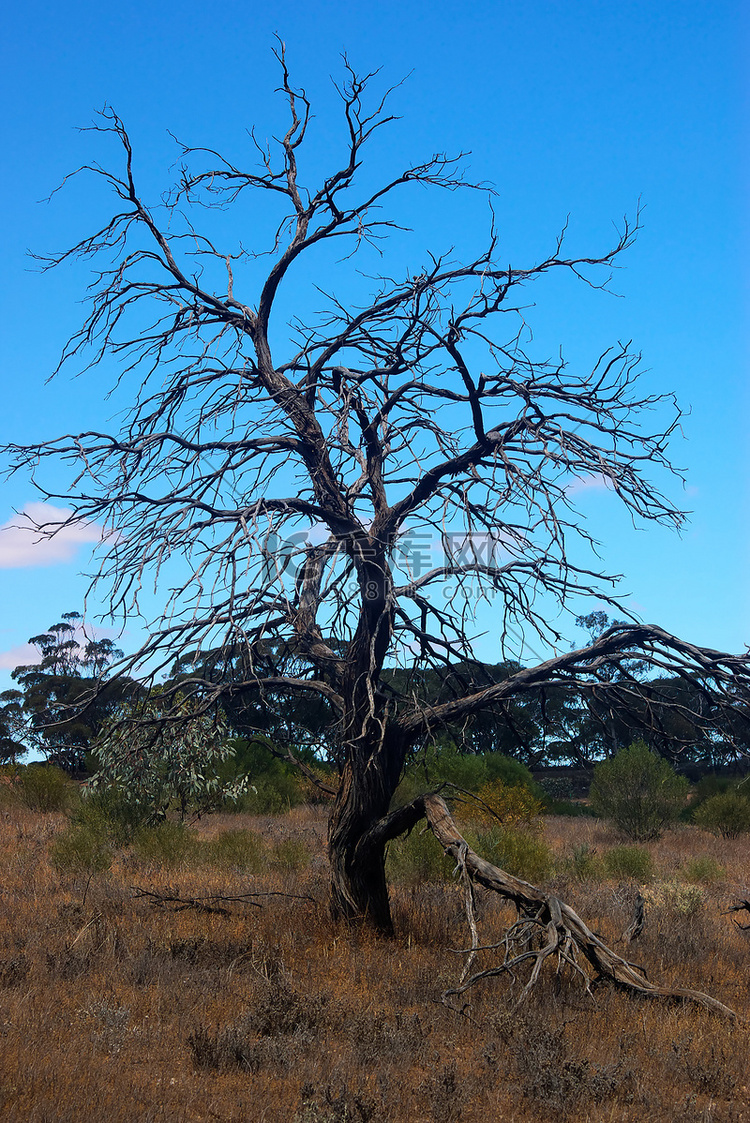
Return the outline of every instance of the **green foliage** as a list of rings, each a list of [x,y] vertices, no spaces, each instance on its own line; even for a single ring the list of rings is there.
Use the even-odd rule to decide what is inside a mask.
[[[559,799],[547,797],[545,804],[545,813],[552,815],[571,817],[593,817],[594,813],[589,805],[566,799]]]
[[[693,818],[695,823],[702,828],[727,838],[734,838],[750,830],[750,799],[738,790],[728,790],[710,797],[696,809]]]
[[[32,811],[45,812],[69,811],[78,801],[78,789],[63,770],[55,766],[37,763],[27,765],[8,766],[2,769],[3,789],[9,801],[19,803]]]
[[[486,784],[497,781],[508,787],[523,786],[541,802],[545,801],[544,793],[534,780],[530,771],[521,763],[498,752],[478,753],[462,752],[456,742],[446,737],[433,743],[410,765],[395,794],[393,804],[400,807],[425,792],[434,790],[445,782],[469,792],[477,792]]]
[[[168,811],[175,811],[181,818],[214,809],[226,798],[238,798],[248,785],[246,775],[223,785],[218,768],[232,756],[233,746],[227,739],[223,717],[198,713],[194,704],[177,696],[171,703],[168,716],[167,705],[157,694],[140,704],[121,711],[105,729],[96,746],[100,769],[89,784],[94,792],[114,788],[139,810],[145,823],[154,823],[166,820]]]
[[[134,850],[142,860],[161,865],[174,866],[179,865],[193,858],[197,853],[197,843],[194,833],[181,821],[164,820],[154,825],[143,827],[136,834],[134,840]]]
[[[91,829],[107,837],[116,847],[122,847],[130,844],[138,830],[144,826],[148,820],[148,810],[140,803],[128,798],[126,794],[115,785],[92,790],[89,785],[83,788],[81,801],[72,817],[73,824]]]
[[[271,743],[259,739],[230,738],[231,754],[222,764],[219,773],[223,781],[243,784],[242,789],[235,798],[229,798],[226,803],[226,810],[258,815],[269,814],[281,814],[305,801],[307,797],[307,785],[303,783],[302,774],[293,766],[280,759],[274,754]]]
[[[298,838],[286,838],[277,844],[273,849],[272,864],[279,869],[285,872],[297,872],[307,867],[310,861],[310,852],[304,841]]]
[[[701,777],[695,786],[693,806],[694,809],[708,799],[718,794],[722,794],[728,791],[734,786],[732,779],[728,776],[724,776],[713,773],[707,773]]]
[[[265,845],[260,837],[252,831],[239,829],[222,832],[201,845],[202,859],[208,863],[227,870],[232,869],[255,874],[260,873],[264,866]]]
[[[602,857],[602,864],[607,876],[615,878],[630,879],[642,882],[649,881],[654,876],[653,861],[651,854],[643,848],[634,846],[617,846],[604,853]]]
[[[60,872],[87,873],[102,872],[110,867],[112,859],[112,844],[106,833],[92,825],[80,824],[71,824],[55,838],[50,849],[50,861]]]
[[[541,801],[544,797],[544,793],[540,785],[535,782],[529,769],[519,761],[500,753],[495,752],[484,754],[481,759],[485,762],[488,781],[500,781],[508,787],[522,786],[526,788]]]
[[[445,856],[440,846],[430,831],[423,828],[417,828],[410,833],[392,842],[388,849],[386,872],[389,880],[415,886],[427,882],[449,881],[453,867],[452,861]]]
[[[590,791],[591,805],[597,815],[610,820],[633,840],[640,841],[658,838],[666,827],[677,818],[685,802],[689,785],[683,777],[679,777],[668,762],[651,751],[643,741],[637,741],[627,749],[621,751],[612,758],[597,765]]]
[[[517,826],[531,823],[542,813],[543,805],[523,783],[509,786],[501,780],[494,780],[483,785],[476,794],[478,802],[471,809],[471,816],[488,827],[500,822],[503,826]]]
[[[576,879],[582,881],[598,879],[603,875],[603,865],[595,849],[586,843],[573,846],[572,853],[566,864],[569,871]]]
[[[302,792],[296,777],[282,770],[273,770],[255,778],[238,799],[228,801],[227,810],[256,815],[275,815],[282,814],[302,802]]]
[[[549,875],[553,865],[553,856],[549,847],[536,831],[498,826],[476,833],[467,831],[466,836],[468,844],[482,856],[509,873],[535,883],[542,880]]]
[[[725,869],[710,856],[702,856],[691,860],[686,863],[683,872],[685,880],[691,883],[706,884],[722,880],[726,875]]]

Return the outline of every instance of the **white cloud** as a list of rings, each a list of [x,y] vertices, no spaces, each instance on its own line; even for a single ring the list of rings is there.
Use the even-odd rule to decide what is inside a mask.
[[[56,507],[48,503],[34,502],[25,505],[21,513],[15,515],[0,527],[0,569],[50,566],[72,561],[81,547],[101,541],[103,537],[102,528],[93,522],[85,521],[69,526],[63,525],[73,512],[68,509]],[[49,532],[54,531],[56,524],[61,528],[50,537]],[[44,534],[39,531],[39,526],[45,526]]]
[[[599,474],[592,474],[585,477],[578,479],[566,487],[565,491],[569,495],[579,494],[590,491],[600,491],[613,490],[613,484],[609,477]]]
[[[22,644],[6,651],[0,652],[0,669],[7,670],[13,670],[17,666],[23,666],[37,664],[41,661],[41,656],[38,650],[30,644]]]

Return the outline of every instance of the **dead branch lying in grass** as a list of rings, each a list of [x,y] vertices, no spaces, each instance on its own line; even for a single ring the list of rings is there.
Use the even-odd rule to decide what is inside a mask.
[[[257,908],[264,907],[256,898],[275,897],[283,897],[298,900],[304,900],[317,905],[317,901],[313,897],[303,894],[293,894],[277,891],[254,892],[236,895],[204,895],[197,897],[183,897],[171,890],[148,890],[131,885],[133,898],[146,898],[154,907],[161,908],[171,907],[171,911],[181,911],[191,908],[201,912],[228,916],[231,911],[223,905],[231,903],[247,904]]]
[[[507,973],[515,979],[518,968],[530,966],[531,972],[518,1000],[523,999],[535,984],[546,961],[552,957],[556,958],[558,971],[566,965],[583,981],[586,991],[591,994],[591,985],[606,981],[646,997],[686,1000],[733,1019],[737,1014],[717,1000],[701,992],[685,988],[669,988],[650,982],[642,968],[623,959],[592,932],[570,906],[524,881],[516,878],[478,856],[460,834],[444,800],[438,795],[424,796],[425,813],[432,832],[466,878],[514,903],[520,918],[508,930],[503,941],[495,947],[503,952],[503,960],[499,965],[477,972],[466,978],[466,970],[458,986],[445,991],[444,1000],[463,993],[483,979]],[[471,962],[480,948],[472,926],[472,947],[466,950]],[[595,974],[592,978],[580,961],[581,956],[594,968]],[[467,895],[467,913],[471,910]]]

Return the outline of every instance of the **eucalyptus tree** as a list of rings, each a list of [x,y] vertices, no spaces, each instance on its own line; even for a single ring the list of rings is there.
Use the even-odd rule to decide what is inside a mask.
[[[127,699],[132,701],[140,691],[138,685],[122,675],[111,681],[107,672],[112,664],[123,657],[123,653],[109,637],[98,639],[86,634],[81,613],[75,611],[66,613],[44,632],[29,638],[29,644],[36,648],[38,661],[30,664],[16,666],[10,675],[18,687],[0,693],[0,727],[7,730],[11,755],[22,755],[31,750],[42,753],[49,761],[72,773],[84,768],[86,754],[113,711]]]
[[[747,660],[697,647],[629,618],[573,650],[551,620],[590,597],[622,613],[576,502],[576,482],[603,479],[634,519],[678,528],[685,518],[653,478],[670,471],[666,444],[680,417],[674,403],[640,387],[638,354],[619,343],[579,370],[537,354],[525,326],[533,289],[554,273],[601,288],[637,233],[638,221],[625,220],[612,245],[595,254],[569,255],[561,235],[544,258],[523,264],[503,262],[491,188],[467,181],[461,159],[438,154],[386,172],[389,154],[382,145],[370,166],[365,157],[392,120],[387,95],[370,97],[375,75],[359,76],[345,60],[340,86],[342,156],[317,175],[324,149],[315,143],[310,101],[291,81],[282,47],[278,54],[287,120],[279,138],[229,157],[210,148],[181,146],[177,179],[169,193],[150,202],[139,188],[137,157],[123,121],[108,108],[94,129],[117,142],[122,159],[114,170],[94,162],[78,170],[109,188],[114,203],[94,231],[44,265],[91,261],[93,276],[85,322],[63,350],[62,366],[116,371],[120,391],[131,386],[131,409],[116,432],[92,431],[8,449],[15,472],[31,470],[42,495],[72,508],[67,523],[38,527],[43,534],[92,520],[102,526],[101,563],[93,581],[115,617],[136,613],[144,585],[163,590],[163,611],[123,673],[148,664],[156,676],[192,651],[195,669],[175,683],[175,715],[192,695],[207,709],[248,686],[268,699],[291,695],[319,698],[327,708],[332,761],[340,775],[328,830],[334,912],[391,928],[384,859],[387,842],[427,813],[424,799],[390,813],[391,799],[410,752],[440,732],[540,687],[594,693],[614,708],[627,706],[638,686],[626,672],[633,655],[658,675],[680,675],[700,684],[720,710],[748,680]],[[432,252],[411,251],[398,220],[400,193],[453,191],[490,204],[483,244],[458,254],[438,229]],[[392,668],[438,669],[459,664],[465,669],[452,697],[430,703],[403,676],[394,686]],[[497,638],[496,662],[520,659],[518,668],[494,681],[472,671],[475,634],[488,628]],[[231,680],[202,674],[200,653],[225,649],[242,672]],[[528,667],[518,637],[533,637],[546,658]],[[372,269],[373,249],[394,255],[393,277]]]

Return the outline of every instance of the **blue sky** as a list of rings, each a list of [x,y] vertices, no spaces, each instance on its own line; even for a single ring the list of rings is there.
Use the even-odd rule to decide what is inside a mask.
[[[614,283],[623,300],[552,284],[538,291],[543,338],[574,362],[592,360],[608,344],[628,338],[642,351],[650,389],[675,392],[687,414],[672,459],[687,471],[688,489],[673,492],[693,516],[681,538],[659,528],[633,529],[608,493],[592,489],[580,499],[600,539],[605,567],[625,575],[620,591],[643,618],[703,644],[739,651],[750,642],[748,587],[747,286],[747,89],[742,74],[749,44],[741,2],[546,0],[479,2],[284,3],[211,5],[185,0],[178,6],[135,1],[123,6],[29,2],[5,14],[2,83],[5,112],[2,126],[6,173],[1,182],[3,223],[2,324],[3,405],[0,442],[33,440],[102,423],[114,408],[103,400],[111,372],[100,369],[76,381],[67,374],[45,387],[64,340],[79,324],[86,271],[78,267],[42,276],[31,268],[25,251],[57,250],[84,234],[103,211],[101,194],[83,184],[40,203],[77,164],[108,156],[94,135],[78,132],[105,103],[113,106],[131,131],[141,180],[154,195],[167,186],[176,151],[168,130],[188,141],[234,152],[247,150],[245,129],[255,124],[262,137],[278,129],[282,108],[273,91],[279,77],[271,51],[275,31],[286,41],[293,79],[307,88],[317,112],[315,150],[321,164],[334,141],[332,74],[338,74],[343,50],[359,70],[381,69],[386,85],[409,76],[392,103],[401,116],[377,156],[398,163],[440,150],[465,151],[472,176],[495,183],[504,255],[517,265],[545,256],[569,214],[571,252],[598,252],[612,240],[612,224],[644,202],[644,229]],[[17,530],[0,534],[0,676],[22,658],[25,640],[82,603],[91,537],[34,548]],[[413,204],[414,244],[475,248],[479,234],[470,218],[425,198]],[[24,479],[3,483],[0,525],[35,498]],[[132,647],[138,637],[135,623],[120,643]],[[410,252],[406,243],[391,245],[396,257]]]

